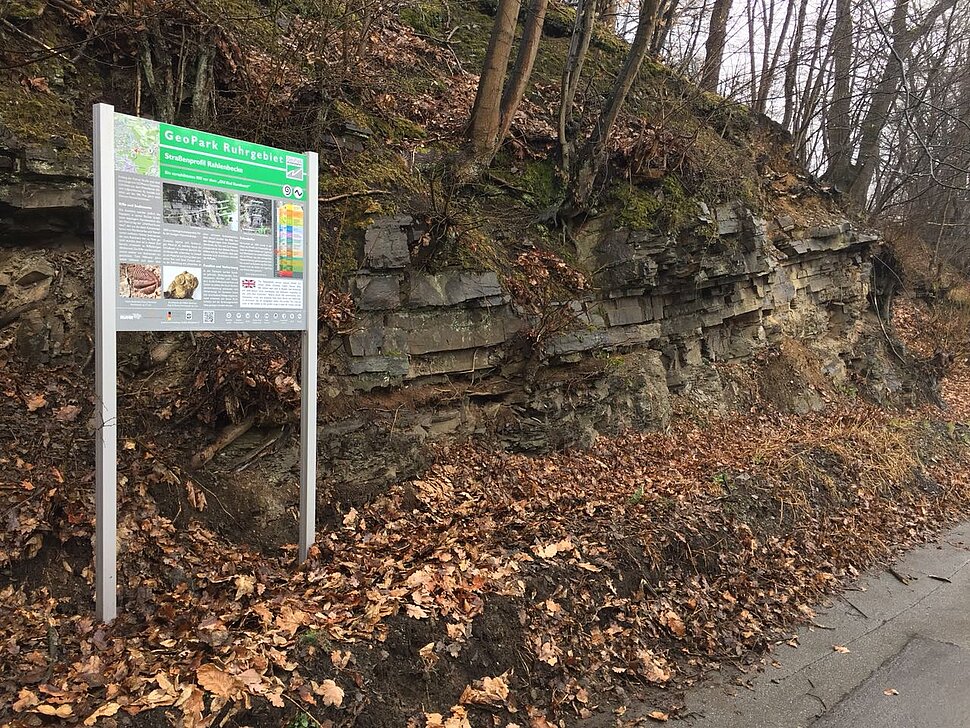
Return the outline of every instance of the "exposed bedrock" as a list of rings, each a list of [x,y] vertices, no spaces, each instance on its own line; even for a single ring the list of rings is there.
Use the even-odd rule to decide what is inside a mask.
[[[778,374],[781,394],[774,401],[795,412],[816,409],[824,401],[810,380],[818,376],[837,386],[864,386],[876,397],[907,391],[907,384],[887,361],[870,303],[872,260],[879,238],[844,221],[808,224],[783,215],[763,220],[740,204],[699,209],[696,226],[676,239],[653,231],[614,229],[607,219],[592,220],[579,237],[574,264],[588,272],[592,284],[584,297],[558,303],[572,312],[568,322],[525,357],[521,341],[536,322],[523,313],[510,294],[502,271],[456,269],[428,272],[411,266],[410,251],[426,232],[408,215],[374,219],[361,240],[357,267],[344,282],[357,307],[354,329],[321,347],[321,471],[336,483],[384,482],[419,468],[425,443],[464,435],[487,436],[512,449],[536,450],[587,444],[598,434],[666,425],[680,404],[708,414],[746,406],[751,397],[734,366],[794,342],[807,353],[801,371]],[[2,337],[39,364],[68,355],[90,368],[92,235],[91,192],[87,171],[59,161],[55,150],[0,150],[0,316],[7,316]]]

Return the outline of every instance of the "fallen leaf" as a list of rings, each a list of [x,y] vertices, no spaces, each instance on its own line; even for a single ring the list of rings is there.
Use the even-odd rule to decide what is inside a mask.
[[[344,691],[331,678],[321,681],[319,695],[322,697],[324,706],[340,707],[344,698]]]
[[[97,709],[82,721],[84,726],[93,726],[100,718],[113,716],[119,711],[120,705],[116,702],[109,702],[104,704]]]
[[[56,418],[59,422],[66,423],[73,422],[77,417],[81,411],[80,407],[76,405],[72,405],[68,404],[56,409],[54,413]]]
[[[883,691],[885,696],[894,696],[899,695],[899,691],[893,688],[890,688]]]
[[[276,690],[266,693],[265,696],[274,707],[281,708],[285,706],[285,703],[282,697],[283,688],[279,686]]]
[[[33,412],[47,405],[47,401],[42,393],[38,393],[26,400],[26,404],[29,411]]]
[[[51,716],[55,716],[61,718],[69,718],[73,713],[72,705],[64,704],[56,706],[45,704],[36,706],[35,711],[44,715]]]
[[[655,710],[649,713],[648,712],[648,717],[656,721],[661,722],[667,722],[669,719],[669,715],[659,710]]]
[[[235,599],[238,600],[244,596],[250,595],[254,594],[256,582],[254,577],[247,575],[238,575],[236,578],[236,590]]]
[[[459,703],[466,704],[493,705],[501,705],[508,699],[510,691],[507,681],[507,672],[497,677],[486,677],[476,681],[471,685],[466,686],[459,699]]]
[[[39,700],[36,694],[26,688],[21,688],[18,694],[18,699],[13,703],[12,707],[15,712],[21,712],[28,708],[38,705]]]
[[[430,614],[425,609],[420,606],[412,604],[406,604],[405,609],[407,616],[416,619],[426,619]]]
[[[681,618],[674,611],[667,611],[663,616],[661,621],[673,634],[679,638],[685,637],[686,632],[686,628]]]
[[[234,693],[238,692],[236,682],[232,676],[214,665],[210,664],[204,664],[198,668],[196,673],[198,685],[208,692],[223,698],[230,698]]]
[[[44,93],[50,93],[50,89],[47,81],[45,77],[30,77],[26,79],[26,84],[30,89]]]
[[[453,706],[451,710],[451,714],[449,718],[444,721],[444,728],[471,728],[471,725],[468,719],[466,708],[460,706]]]
[[[842,645],[833,645],[833,649],[834,651],[842,654],[846,654],[850,653],[850,649]]]

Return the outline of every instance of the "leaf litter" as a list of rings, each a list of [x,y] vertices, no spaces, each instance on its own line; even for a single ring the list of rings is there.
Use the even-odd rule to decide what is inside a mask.
[[[528,457],[465,442],[437,447],[427,471],[346,512],[334,528],[322,532],[307,564],[297,571],[289,556],[272,557],[228,540],[197,522],[181,529],[161,515],[145,484],[153,452],[135,439],[124,450],[125,487],[119,531],[123,615],[110,627],[97,624],[86,604],[93,579],[89,550],[63,573],[77,585],[76,595],[55,597],[51,587],[4,580],[0,588],[0,719],[11,726],[68,723],[113,725],[120,717],[159,711],[188,728],[223,724],[230,716],[304,714],[323,725],[367,725],[368,706],[386,704],[373,655],[415,667],[439,705],[415,700],[400,707],[413,726],[517,725],[564,726],[651,689],[657,721],[676,714],[679,693],[728,660],[740,665],[790,639],[796,626],[815,619],[811,606],[871,563],[965,515],[970,501],[967,476],[966,425],[941,426],[938,410],[922,407],[897,412],[856,401],[835,400],[822,412],[796,417],[763,408],[722,418],[678,420],[667,432],[632,433],[597,440],[589,450]],[[44,531],[65,541],[90,534],[92,515],[85,500],[55,501],[65,477],[51,465],[3,455],[15,478],[16,515],[4,525],[26,543]],[[497,671],[471,661],[495,605],[505,602],[512,643],[502,648],[508,664]],[[55,418],[65,405],[66,389],[50,386],[41,407],[35,390],[13,403],[34,418]],[[401,628],[423,624],[403,658],[390,651]],[[64,504],[56,511],[32,510],[34,501]]]

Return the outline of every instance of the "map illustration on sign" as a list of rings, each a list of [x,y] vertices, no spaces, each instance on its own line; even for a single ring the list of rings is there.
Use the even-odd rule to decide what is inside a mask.
[[[117,255],[117,322],[119,330],[304,329],[304,277],[306,248],[306,197],[309,192],[307,156],[200,131],[115,113],[113,117],[114,151],[115,223]]]
[[[121,172],[131,172],[143,175],[159,176],[159,122],[115,113],[115,170]]]

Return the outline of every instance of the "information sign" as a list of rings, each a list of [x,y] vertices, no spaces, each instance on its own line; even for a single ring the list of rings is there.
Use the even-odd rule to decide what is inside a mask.
[[[303,331],[301,515],[299,553],[302,561],[314,539],[317,303],[317,219],[318,161],[315,153],[297,153],[115,112],[110,105],[94,106],[94,147],[97,323],[96,328],[97,395],[100,403],[97,461],[97,615],[107,621],[116,615],[116,331],[281,330]]]
[[[305,328],[305,272],[309,175],[309,156],[117,113],[112,118],[117,269],[117,330],[301,330]]]

